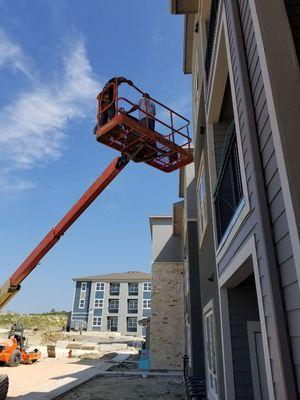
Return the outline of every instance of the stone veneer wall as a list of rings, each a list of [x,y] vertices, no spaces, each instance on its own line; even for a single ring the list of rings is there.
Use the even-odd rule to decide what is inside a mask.
[[[184,354],[185,345],[184,322],[184,303],[183,280],[183,263],[160,263],[156,262],[152,264],[152,301],[150,345],[150,357],[151,369],[170,370],[182,370],[183,366],[182,358]]]

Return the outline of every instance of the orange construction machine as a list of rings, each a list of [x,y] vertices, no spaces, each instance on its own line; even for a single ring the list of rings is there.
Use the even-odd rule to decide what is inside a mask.
[[[117,77],[110,80],[98,96],[98,122],[94,131],[97,141],[102,143],[121,152],[121,156],[115,158],[111,163],[62,219],[42,240],[0,289],[0,309],[17,293],[22,282],[30,273],[67,230],[116,177],[131,160],[135,162],[143,162],[164,172],[171,172],[192,162],[193,158],[190,146],[191,140],[189,134],[189,121],[184,117],[151,97],[125,78]],[[0,378],[0,400],[5,400],[8,388],[8,377],[3,375]],[[120,95],[120,84],[130,96]],[[20,356],[18,347],[13,355]],[[134,116],[134,112],[138,113],[138,117]]]
[[[40,351],[36,349],[32,351],[28,351],[27,339],[24,336],[24,330],[23,326],[18,326],[14,324],[12,326],[8,336],[8,339],[0,341],[0,362],[5,364],[11,367],[15,367],[22,363],[27,364],[31,364],[35,362],[40,359],[41,355]]]

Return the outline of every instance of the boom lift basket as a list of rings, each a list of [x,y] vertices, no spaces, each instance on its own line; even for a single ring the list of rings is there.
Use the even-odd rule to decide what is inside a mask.
[[[127,98],[119,96],[119,85],[118,78],[104,88],[98,95],[98,126],[96,132],[96,140],[119,151],[130,159],[137,162],[144,162],[156,168],[165,172],[171,172],[192,162],[193,158],[190,145],[191,141],[189,134],[189,121],[184,117],[168,107],[153,98],[149,97],[159,111],[154,117],[148,113],[146,101],[146,110],[138,109],[143,112],[145,119],[144,125],[136,118],[130,115],[125,111],[124,106],[130,108],[137,105],[132,101]],[[129,85],[140,97],[144,97],[148,96],[132,83],[125,82],[125,85]],[[149,119],[155,120],[155,130],[149,129]],[[103,101],[105,96],[109,98],[109,103]],[[105,123],[103,123],[103,116],[105,116]]]

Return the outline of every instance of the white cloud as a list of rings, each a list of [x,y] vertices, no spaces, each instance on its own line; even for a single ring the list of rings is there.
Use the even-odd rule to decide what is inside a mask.
[[[15,43],[8,37],[4,31],[0,29],[0,67],[7,66],[11,68],[16,71],[20,71],[26,75],[29,79],[34,79],[34,76],[32,68],[32,63],[29,58],[25,55],[19,45]]]
[[[69,122],[86,116],[95,106],[95,100],[99,84],[96,80],[86,54],[84,41],[80,39],[71,45],[71,49],[66,55],[63,60],[64,69],[60,79],[49,83],[34,83],[31,90],[21,93],[16,100],[0,109],[0,160],[5,170],[10,172],[0,173],[0,183],[7,181],[7,175],[19,170],[31,168],[50,159],[59,157],[62,153],[63,143],[66,136]],[[22,182],[19,186],[17,182],[12,185],[17,189],[24,189],[30,187],[30,183]],[[3,184],[6,188],[10,185]]]

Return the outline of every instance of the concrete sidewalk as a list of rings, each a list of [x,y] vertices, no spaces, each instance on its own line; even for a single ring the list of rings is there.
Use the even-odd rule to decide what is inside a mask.
[[[21,365],[16,368],[12,368],[4,367],[0,368],[0,373],[8,374],[10,381],[10,386],[8,396],[8,400],[51,400],[82,383],[87,381],[92,378],[102,373],[114,363],[96,360],[60,359],[55,359],[45,358],[33,365]]]

